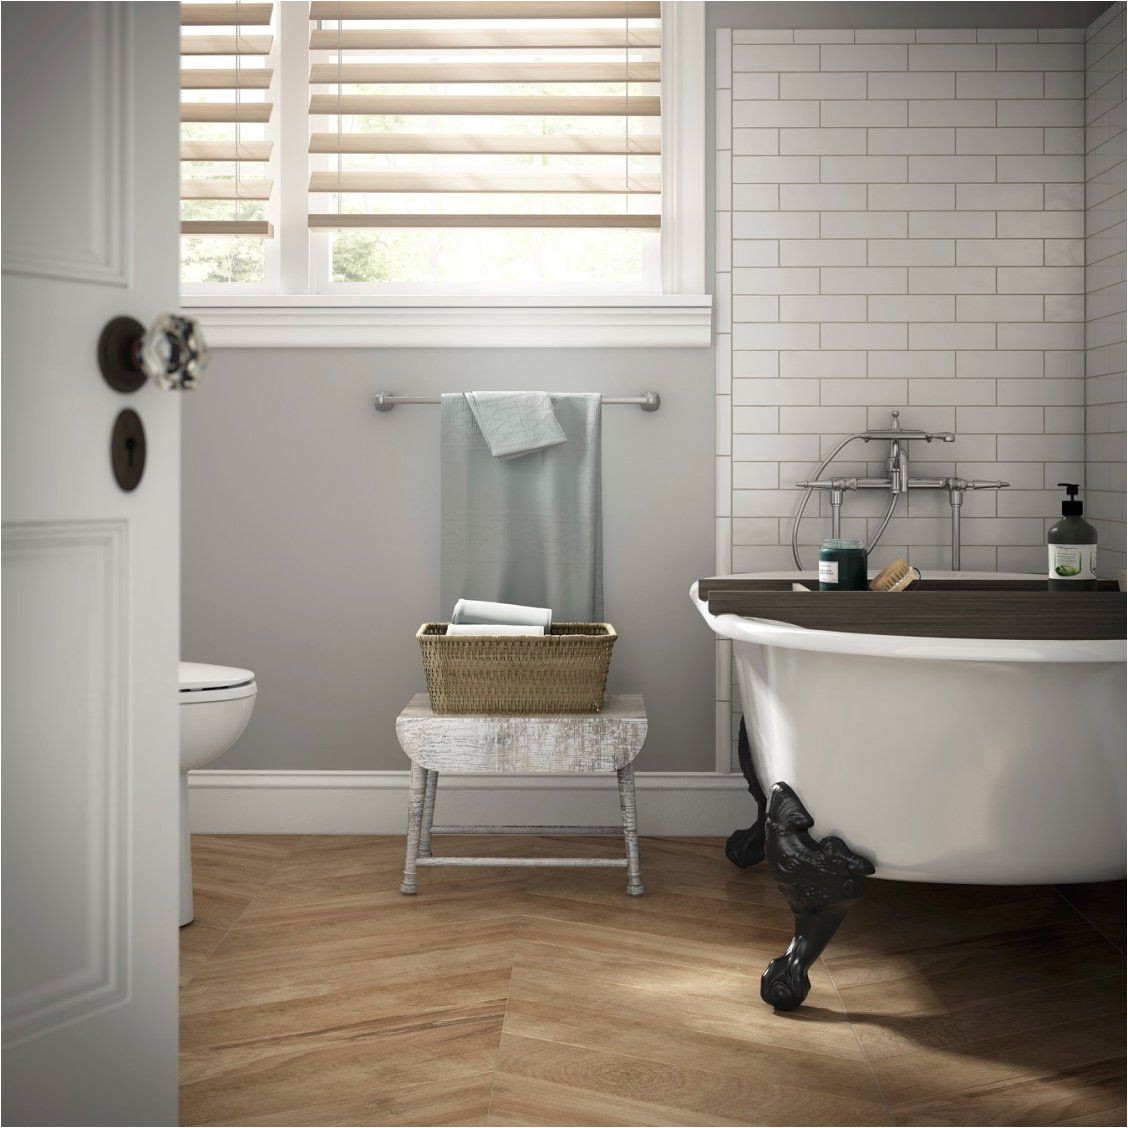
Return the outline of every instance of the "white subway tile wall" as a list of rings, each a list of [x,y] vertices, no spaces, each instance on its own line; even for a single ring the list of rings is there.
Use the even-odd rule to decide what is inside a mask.
[[[1105,571],[1124,566],[1124,4],[1088,29],[831,30],[817,33],[720,29],[717,34],[718,135],[717,195],[732,212],[718,223],[717,293],[732,293],[732,320],[718,332],[718,487],[717,572],[791,568],[790,531],[801,493],[796,487],[845,434],[886,422],[896,407],[905,426],[957,432],[956,443],[913,449],[915,474],[1007,480],[1012,491],[969,494],[963,510],[963,567],[984,570],[1044,571],[1046,529],[1059,513],[1057,481],[1089,479],[1089,511],[1100,525]],[[947,494],[922,491],[898,509],[872,559],[878,567],[903,554],[924,570],[950,567]],[[888,501],[875,495],[847,496],[843,524],[845,535],[872,536]],[[808,569],[829,526],[827,498],[816,494],[799,533]],[[883,474],[882,452],[859,443],[843,453],[842,474]],[[718,650],[718,718],[737,716],[728,650]],[[718,730],[718,768],[728,760],[735,726]]]
[[[1060,466],[1101,458],[1091,509],[1107,525],[1124,435],[1113,432],[1123,388],[1123,236],[1123,108],[1113,60],[1123,67],[1123,11],[1086,40],[1084,30],[902,30],[886,42],[878,32],[718,31],[718,183],[733,210],[718,222],[717,293],[733,295],[718,338],[719,460],[718,479],[733,491],[718,502],[719,571],[788,567],[791,519],[800,498],[794,482],[844,434],[886,421],[895,406],[905,425],[956,430],[958,442],[928,450],[930,473],[1016,480],[1025,496],[1009,501],[984,491],[965,510],[964,538],[978,567],[1043,570],[1045,521],[1054,519]],[[874,556],[877,565],[901,554],[932,567],[947,563],[947,496],[940,492],[913,496],[911,512],[897,515]],[[848,496],[846,514],[862,535],[872,535],[881,517],[881,499]],[[1085,259],[1106,264],[1099,280],[1105,315],[1085,321]],[[826,529],[826,498],[812,502],[801,540],[814,545]],[[862,472],[880,473],[879,451],[847,450]],[[1100,427],[1085,443],[1085,417]],[[1086,129],[1086,49],[1090,76]],[[1088,230],[1083,186],[1090,185]]]
[[[1086,362],[1084,415],[1087,516],[1098,529],[1101,546],[1098,565],[1103,575],[1112,576],[1126,567],[1125,540],[1125,385],[1126,295],[1125,276],[1125,5],[1119,2],[1089,27],[1085,47],[1085,172]]]

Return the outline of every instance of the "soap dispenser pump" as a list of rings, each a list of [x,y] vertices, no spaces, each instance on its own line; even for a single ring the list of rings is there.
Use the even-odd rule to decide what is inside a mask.
[[[1048,589],[1059,591],[1095,590],[1097,581],[1096,561],[1098,536],[1095,528],[1083,519],[1083,502],[1076,498],[1080,488],[1076,483],[1057,483],[1065,489],[1067,497],[1062,502],[1062,519],[1051,527],[1048,534]]]

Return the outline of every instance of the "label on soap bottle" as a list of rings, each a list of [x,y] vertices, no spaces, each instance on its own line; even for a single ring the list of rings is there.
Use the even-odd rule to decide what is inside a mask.
[[[839,576],[839,568],[838,561],[829,560],[825,561],[820,560],[818,568],[818,578],[820,583],[832,583],[837,584]]]
[[[1097,548],[1096,544],[1048,544],[1048,575],[1050,579],[1063,580],[1083,580],[1092,579],[1097,576],[1096,562]]]

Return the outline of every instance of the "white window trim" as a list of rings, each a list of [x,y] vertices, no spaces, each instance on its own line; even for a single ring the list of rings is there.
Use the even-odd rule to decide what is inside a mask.
[[[605,294],[522,297],[399,295],[310,295],[309,239],[288,239],[281,252],[281,293],[182,294],[184,310],[199,320],[211,348],[298,347],[707,347],[711,344],[712,299],[705,291],[705,4],[699,0],[663,2],[662,294]],[[282,85],[277,101],[283,165],[280,177],[280,221],[306,224],[305,91]],[[291,65],[304,70],[308,23],[304,4],[281,4],[281,51],[296,53]]]

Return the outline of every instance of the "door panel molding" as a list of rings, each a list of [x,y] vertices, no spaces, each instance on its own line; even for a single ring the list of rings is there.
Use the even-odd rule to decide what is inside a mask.
[[[4,694],[22,697],[22,708],[5,711],[4,847],[9,853],[4,894],[5,995],[3,1005],[3,1038],[7,1046],[120,1004],[130,996],[130,904],[131,850],[127,827],[131,781],[127,522],[119,520],[3,524],[2,541],[5,623]],[[85,747],[85,774],[57,769],[75,758],[75,743]],[[54,884],[53,897],[33,897],[35,888]],[[45,605],[53,607],[50,615],[31,617]],[[8,639],[25,651],[11,654]],[[76,656],[68,667],[64,653]]]
[[[68,205],[76,222],[59,223],[61,185],[45,186],[38,197],[8,200],[13,221],[4,225],[1,267],[4,272],[121,287],[130,286],[132,266],[131,240],[132,129],[129,86],[132,19],[129,3],[57,4],[61,25],[71,23],[70,34],[81,34],[94,95],[82,110],[86,122],[85,141],[73,137],[66,147],[71,167],[65,183],[73,186],[90,185],[90,197],[72,196]],[[12,92],[5,88],[5,132],[10,135],[4,151],[5,163],[25,161],[44,166],[44,148],[61,144],[58,138],[35,138],[36,118],[35,107],[20,105],[17,90],[21,75],[11,75]],[[43,166],[38,172],[53,179],[62,179],[59,170]],[[29,50],[29,63],[36,58],[39,66],[53,64]],[[16,177],[5,175],[5,189]],[[15,117],[24,114],[23,129]]]

